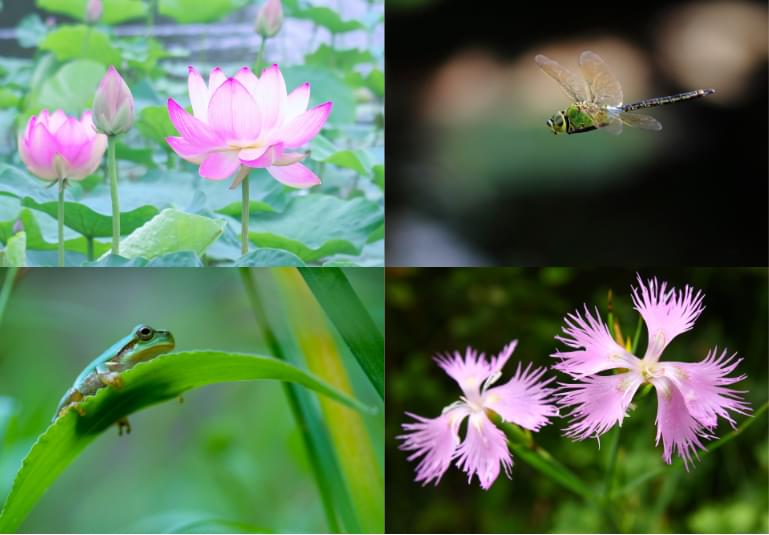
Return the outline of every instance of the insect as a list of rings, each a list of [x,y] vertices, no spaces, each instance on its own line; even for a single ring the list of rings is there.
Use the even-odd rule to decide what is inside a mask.
[[[173,336],[169,331],[152,329],[149,325],[140,324],[133,328],[130,334],[117,342],[94,359],[80,374],[76,379],[72,387],[65,393],[60,402],[53,419],[54,422],[72,409],[82,415],[86,414],[80,403],[86,396],[95,394],[99,389],[108,386],[119,389],[123,386],[122,372],[132,368],[138,363],[150,360],[161,354],[171,351],[175,345]],[[123,417],[117,423],[119,432],[122,436],[124,428],[129,434],[131,429],[127,418]]]
[[[599,55],[591,51],[583,51],[578,60],[582,77],[578,76],[555,61],[543,55],[536,55],[535,61],[543,71],[559,83],[573,101],[569,106],[551,117],[546,123],[555,135],[562,133],[573,134],[599,129],[615,134],[621,133],[624,125],[655,131],[662,131],[662,125],[655,117],[635,111],[702,97],[714,93],[715,89],[699,89],[673,95],[642,100],[638,102],[623,105],[623,91],[619,82]]]

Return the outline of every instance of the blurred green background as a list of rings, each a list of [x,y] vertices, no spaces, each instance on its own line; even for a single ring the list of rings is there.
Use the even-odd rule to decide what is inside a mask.
[[[563,316],[586,303],[598,306],[605,321],[608,291],[614,291],[614,310],[626,336],[633,334],[638,316],[632,308],[630,285],[635,283],[635,269],[440,269],[388,268],[386,277],[387,313],[386,527],[388,532],[611,532],[601,513],[515,457],[511,481],[501,475],[489,491],[483,491],[475,480],[468,486],[466,474],[451,466],[438,486],[422,487],[413,481],[416,462],[408,462],[394,437],[400,433],[406,410],[432,419],[461,394],[457,386],[431,359],[435,353],[472,347],[493,355],[514,338],[520,342],[500,381],[507,381],[518,361],[550,366],[556,361],[548,356],[560,345],[552,338],[560,332]],[[769,496],[767,420],[765,414],[740,436],[695,464],[687,474],[682,467],[668,469],[619,499],[614,509],[623,530],[641,532],[768,532],[767,502]],[[745,359],[737,370],[749,376],[735,388],[748,390],[747,398],[755,409],[767,400],[767,269],[639,269],[643,277],[656,276],[676,286],[691,285],[705,292],[705,309],[692,330],[677,337],[664,352],[662,360],[699,361],[716,345],[739,353]],[[662,447],[655,447],[656,396],[635,400],[637,407],[623,424],[614,489],[662,465]],[[594,439],[576,443],[560,436],[567,421],[560,419],[533,436],[535,440],[595,489],[601,491],[615,429],[603,437],[600,448]],[[731,428],[721,420],[716,434],[721,437]],[[644,331],[639,344],[641,355],[647,345]],[[738,426],[747,417],[736,415]]]
[[[151,407],[131,417],[133,432],[121,438],[114,427],[106,431],[67,469],[38,504],[21,528],[26,532],[144,532],[203,531],[323,532],[328,529],[316,486],[298,428],[279,382],[262,381],[213,385],[185,393],[183,404],[169,402]],[[62,394],[86,364],[140,322],[173,331],[178,350],[210,349],[271,354],[259,334],[237,270],[78,270],[36,269],[21,271],[0,327],[0,502],[5,499],[20,464],[36,437],[47,427]],[[381,269],[351,269],[344,271],[379,328],[383,330],[383,274]],[[357,398],[371,406],[382,406],[377,395],[337,333],[332,329]],[[380,467],[383,462],[383,411],[364,418]],[[263,293],[268,314],[279,314],[280,305]],[[271,275],[265,270],[257,270],[256,277]]]

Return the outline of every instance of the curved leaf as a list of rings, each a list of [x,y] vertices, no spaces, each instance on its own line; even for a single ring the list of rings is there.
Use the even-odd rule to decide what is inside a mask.
[[[235,266],[240,267],[275,267],[296,266],[298,267],[305,266],[305,263],[297,256],[287,251],[276,249],[265,248],[254,251],[243,256],[235,262]]]
[[[122,374],[124,384],[121,389],[102,388],[93,396],[87,397],[80,406],[86,411],[83,417],[72,411],[57,420],[40,436],[23,462],[0,516],[0,532],[15,532],[37,502],[54,481],[67,467],[99,434],[121,418],[145,407],[175,398],[187,390],[215,383],[267,379],[297,383],[357,410],[369,412],[369,408],[327,384],[313,375],[281,360],[256,355],[210,351],[195,351],[168,354],[138,365]]]
[[[130,235],[121,241],[120,250],[121,255],[127,258],[143,257],[149,260],[164,254],[186,251],[192,251],[200,255],[222,234],[225,222],[202,216],[190,214],[173,209],[165,209],[152,219],[137,229]]]
[[[380,225],[383,217],[381,209],[377,204],[362,198],[357,198],[348,201],[327,195],[311,194],[293,200],[281,214],[271,213],[254,215],[251,219],[251,231],[248,236],[257,246],[288,250],[306,262],[315,261],[326,256],[343,253],[358,255],[365,244],[370,233]]]

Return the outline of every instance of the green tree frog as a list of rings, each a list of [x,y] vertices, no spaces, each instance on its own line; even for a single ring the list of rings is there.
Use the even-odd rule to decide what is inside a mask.
[[[71,409],[75,409],[81,416],[86,414],[80,403],[85,397],[94,394],[103,387],[108,386],[118,389],[123,386],[123,380],[120,373],[133,367],[138,363],[150,360],[161,354],[171,351],[175,345],[173,336],[169,331],[152,329],[149,325],[140,324],[135,327],[130,334],[117,342],[92,361],[80,374],[76,379],[73,385],[64,395],[60,402],[55,415],[53,421],[66,414]],[[130,425],[125,417],[117,422],[120,435],[124,428],[130,434]]]

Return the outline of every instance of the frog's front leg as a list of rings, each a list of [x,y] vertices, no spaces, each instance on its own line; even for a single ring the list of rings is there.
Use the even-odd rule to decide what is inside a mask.
[[[65,395],[64,401],[58,413],[58,417],[63,417],[71,408],[77,412],[83,417],[86,413],[85,409],[80,405],[85,396],[76,388],[71,388]]]
[[[96,367],[96,374],[99,380],[103,385],[112,387],[116,389],[119,389],[123,387],[124,382],[118,371],[111,371],[107,364],[101,364]]]

